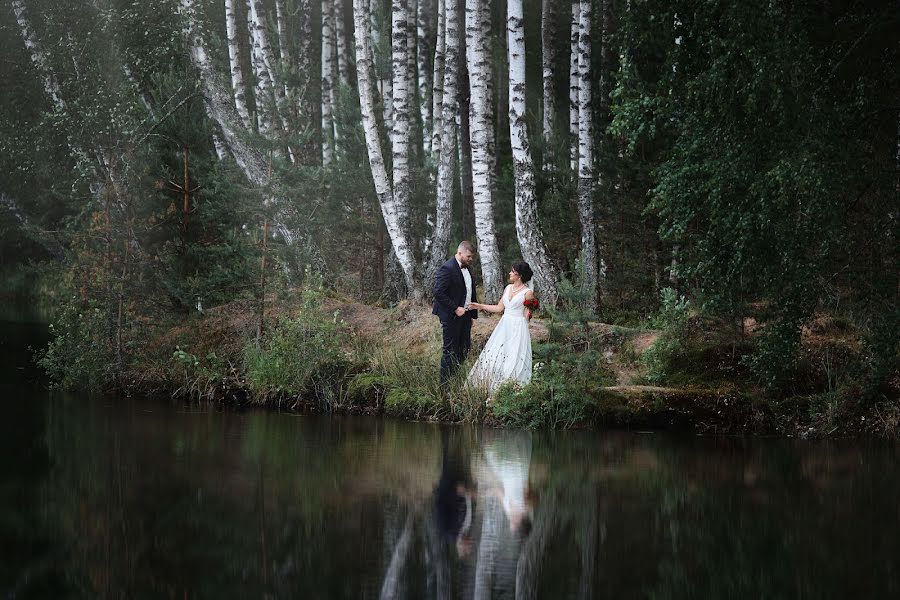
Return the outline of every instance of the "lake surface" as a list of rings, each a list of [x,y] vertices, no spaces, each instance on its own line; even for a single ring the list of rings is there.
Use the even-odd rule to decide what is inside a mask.
[[[813,442],[767,439],[715,438],[629,432],[527,433],[399,422],[374,418],[334,418],[226,410],[147,400],[48,393],[27,364],[25,346],[43,343],[45,327],[16,315],[0,320],[4,417],[0,423],[0,591],[5,597],[270,598],[793,598],[900,597],[900,447],[862,441]]]

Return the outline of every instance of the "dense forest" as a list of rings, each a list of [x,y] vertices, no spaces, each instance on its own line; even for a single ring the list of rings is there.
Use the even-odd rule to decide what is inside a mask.
[[[141,362],[143,343],[161,331],[230,305],[264,316],[269,296],[321,306],[325,296],[376,307],[427,306],[435,270],[463,238],[477,246],[476,280],[483,299],[500,296],[510,262],[523,258],[534,267],[536,287],[550,321],[663,330],[653,353],[659,383],[702,328],[731,332],[721,377],[740,377],[771,394],[846,393],[863,402],[889,401],[898,391],[900,183],[900,17],[895,1],[739,2],[720,0],[148,0],[10,0],[0,15],[0,248],[6,289],[35,284],[53,301],[55,335],[44,364],[70,382],[112,381]],[[803,334],[818,327],[849,341],[816,357],[812,375],[804,375]],[[251,342],[271,351],[261,317]],[[204,362],[180,347],[173,360]]]

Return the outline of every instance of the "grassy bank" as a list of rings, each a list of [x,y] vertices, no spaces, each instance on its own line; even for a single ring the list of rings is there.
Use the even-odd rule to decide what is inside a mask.
[[[390,415],[408,419],[481,422],[493,425],[536,428],[613,427],[668,429],[724,434],[773,434],[797,436],[895,435],[900,427],[900,408],[896,393],[900,383],[895,376],[879,395],[866,397],[861,388],[848,383],[857,364],[865,358],[852,330],[824,315],[805,328],[795,380],[787,392],[773,393],[754,380],[744,358],[753,349],[757,333],[751,316],[739,326],[692,313],[686,306],[664,301],[662,310],[634,328],[587,321],[575,312],[553,311],[533,320],[534,376],[528,387],[504,386],[491,400],[461,385],[467,364],[445,394],[438,383],[440,328],[428,308],[405,303],[389,309],[352,302],[315,289],[289,296],[268,298],[262,322],[256,300],[235,301],[169,324],[148,325],[142,343],[133,344],[113,388],[133,393],[170,395],[189,399],[305,411]],[[89,339],[72,334],[90,325],[90,315],[71,315],[42,363],[59,378],[72,385],[100,385],[110,365],[82,350]],[[489,316],[475,321],[473,357],[477,355],[497,321]]]

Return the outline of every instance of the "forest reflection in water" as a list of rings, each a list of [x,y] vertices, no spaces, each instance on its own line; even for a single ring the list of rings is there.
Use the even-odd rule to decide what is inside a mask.
[[[786,440],[703,438],[657,434],[586,432],[535,433],[397,422],[370,418],[301,417],[267,412],[241,413],[131,399],[41,398],[38,391],[22,388],[13,419],[4,419],[1,437],[11,444],[4,460],[4,547],[17,550],[5,567],[3,590],[63,596],[116,596],[364,598],[586,598],[616,594],[631,597],[792,597],[896,596],[900,588],[897,492],[897,446],[850,442],[810,443]]]

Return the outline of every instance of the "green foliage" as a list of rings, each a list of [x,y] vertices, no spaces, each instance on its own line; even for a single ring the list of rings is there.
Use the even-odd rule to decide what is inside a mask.
[[[641,360],[647,369],[645,377],[650,383],[659,383],[671,373],[672,363],[685,348],[690,305],[689,301],[672,288],[664,288],[661,292],[661,307],[658,313],[649,320],[649,326],[663,330],[660,335],[650,348],[641,355]]]
[[[895,198],[896,113],[884,121],[874,115],[897,97],[898,76],[886,68],[885,57],[898,55],[885,15],[875,8],[845,5],[827,13],[812,5],[798,7],[775,4],[760,6],[716,0],[661,2],[650,0],[633,3],[623,16],[617,42],[623,57],[613,98],[613,132],[625,138],[632,153],[650,160],[654,180],[648,212],[659,219],[661,239],[682,244],[678,276],[693,283],[704,298],[704,308],[726,315],[742,310],[748,301],[766,300],[772,309],[756,354],[746,361],[763,384],[772,389],[786,387],[796,362],[800,326],[820,305],[868,296],[867,317],[888,310],[887,298],[896,291],[895,238],[873,232],[886,230],[887,198]],[[895,291],[890,293],[876,281],[887,278]],[[856,250],[866,247],[865,258]]]
[[[349,375],[359,368],[353,355],[351,333],[347,324],[336,315],[324,315],[318,305],[322,293],[309,286],[304,289],[303,303],[297,316],[293,318],[279,318],[273,328],[265,334],[260,342],[250,341],[244,349],[243,367],[248,388],[260,400],[285,396],[294,397],[312,397],[329,409],[346,401],[346,383]]]
[[[62,307],[54,321],[49,326],[52,338],[47,347],[39,356],[38,363],[50,377],[51,385],[65,389],[85,389],[96,391],[103,389],[108,383],[107,379],[114,371],[115,361],[106,338],[108,325],[101,309],[95,306],[81,306],[74,297]]]
[[[505,384],[498,389],[490,406],[491,413],[504,425],[527,428],[567,428],[586,424],[592,404],[589,388],[569,380],[573,370],[563,361],[553,360],[548,363],[536,363],[533,377],[528,385],[520,387],[512,383]]]
[[[182,387],[176,390],[175,394],[191,397],[213,399],[213,395],[217,387],[223,384],[227,375],[225,361],[213,352],[208,352],[203,359],[183,349],[177,345],[172,357],[182,373],[184,381]]]
[[[599,396],[602,387],[612,384],[610,377],[603,365],[603,352],[610,344],[610,339],[591,329],[588,321],[593,317],[584,310],[584,296],[580,288],[564,280],[560,286],[560,307],[548,307],[550,336],[547,342],[533,343],[533,377],[527,386],[507,384],[499,389],[490,405],[491,413],[502,423],[512,426],[534,428],[565,428],[584,425],[590,416],[594,399]]]

